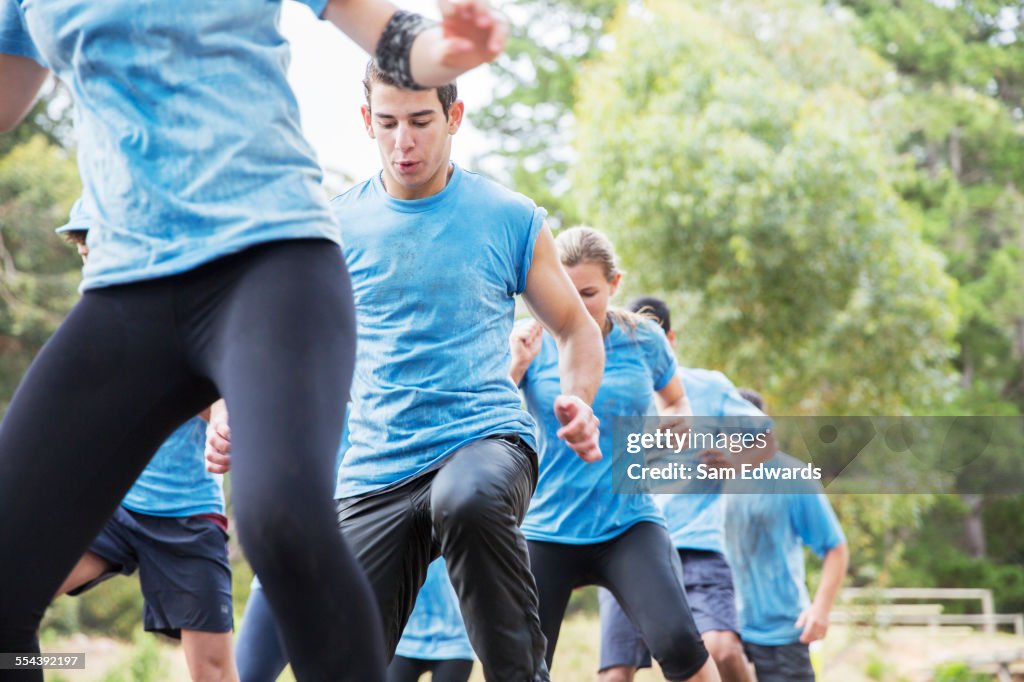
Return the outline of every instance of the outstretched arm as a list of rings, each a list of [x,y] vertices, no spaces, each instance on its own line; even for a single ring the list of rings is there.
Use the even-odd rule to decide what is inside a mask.
[[[546,225],[538,235],[523,297],[534,316],[553,336],[558,347],[562,395],[556,399],[554,407],[556,415],[562,425],[558,434],[584,461],[595,461],[601,457],[598,441],[598,422],[590,406],[599,388],[604,368],[604,347],[600,330],[584,306],[571,281],[559,262],[553,237]]]
[[[9,54],[0,54],[0,93],[4,93],[0,99],[0,133],[9,132],[17,126],[29,111],[49,72],[46,68],[31,58]]]
[[[425,87],[436,87],[449,83],[465,72],[484,63],[493,61],[504,48],[507,35],[507,27],[504,21],[493,14],[485,0],[437,0],[443,17],[440,25],[427,28],[418,34],[412,43],[408,58],[408,65],[413,82]],[[396,7],[388,0],[330,0],[322,17],[333,23],[370,54],[379,55],[379,41],[396,13]],[[392,34],[400,50],[402,31]]]

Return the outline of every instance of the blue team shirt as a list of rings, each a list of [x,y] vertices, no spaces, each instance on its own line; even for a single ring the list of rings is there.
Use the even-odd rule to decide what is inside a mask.
[[[655,415],[654,392],[664,389],[676,372],[676,361],[663,332],[654,322],[641,319],[634,331],[615,324],[604,339],[605,357],[604,375],[593,405],[594,412],[601,421],[600,447],[603,457],[596,463],[585,463],[556,434],[560,426],[553,410],[554,399],[561,393],[557,345],[547,332],[543,333],[541,350],[525,373],[521,383],[527,407],[539,424],[539,482],[521,530],[528,539],[569,544],[592,544],[613,538],[642,520],[666,525],[650,494],[614,494],[612,488],[612,417]]]
[[[193,417],[174,432],[163,444],[122,501],[122,506],[137,513],[165,517],[184,517],[200,514],[224,514],[224,500],[222,488],[222,476],[207,472],[204,455],[206,422],[198,417]]]
[[[686,493],[682,494],[658,494],[655,498],[665,516],[674,546],[678,548],[719,552],[724,552],[723,527],[723,507],[720,493]],[[715,417],[752,417],[761,420],[767,420],[764,414],[741,396],[730,380],[720,372],[706,369],[680,368],[678,372],[690,402],[694,416]]]
[[[474,653],[468,638],[456,594],[451,584],[444,559],[439,558],[430,564],[425,581],[418,594],[415,606],[396,649],[396,654],[408,658],[431,660],[474,659]]]
[[[802,611],[811,604],[806,585],[803,545],[807,546],[820,557],[846,541],[834,511],[817,482],[808,481],[806,494],[792,492],[725,495],[726,556],[732,569],[736,590],[742,639],[759,645],[773,646],[798,643],[801,632],[794,624]],[[762,466],[801,468],[805,463],[783,453],[778,453]],[[793,482],[778,483],[791,491]]]
[[[53,70],[73,94],[83,199],[94,219],[88,238],[90,258],[83,271],[83,290],[176,274],[260,242],[299,238],[341,239],[320,185],[321,172],[313,151],[300,132],[297,102],[285,78],[291,52],[279,29],[280,1],[257,0],[156,2],[149,0],[0,0],[0,52],[32,58]],[[319,16],[327,0],[304,2]]]
[[[546,213],[531,201],[482,176],[456,167],[442,192],[424,199],[405,201],[387,195],[379,174],[334,199],[331,206],[344,229],[344,252],[351,277],[356,307],[358,351],[348,415],[348,444],[338,476],[337,498],[366,494],[398,483],[435,467],[459,447],[497,433],[519,434],[533,447],[535,423],[521,407],[520,396],[509,376],[510,354],[508,339],[514,320],[515,296],[524,290],[535,247]]]

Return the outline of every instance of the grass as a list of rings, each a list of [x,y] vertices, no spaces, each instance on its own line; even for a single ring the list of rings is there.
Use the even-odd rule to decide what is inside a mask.
[[[873,633],[863,630],[833,627],[820,654],[821,666],[820,682],[929,682],[937,679],[954,680],[982,679],[963,671],[957,676],[951,675],[957,660],[974,654],[1021,648],[1021,639],[1007,634],[989,635],[958,628],[946,628],[937,635],[922,628],[909,628]],[[134,643],[102,638],[89,638],[79,635],[44,642],[44,650],[50,652],[85,652],[87,669],[82,671],[51,671],[46,678],[48,682],[163,682],[179,682],[189,679],[180,646],[147,634],[139,634]],[[551,677],[557,682],[594,682],[599,650],[599,625],[595,616],[582,614],[569,617],[563,625]],[[654,682],[662,679],[655,670],[642,670],[636,677],[637,682]],[[477,664],[470,682],[483,682],[482,670]],[[294,682],[294,677],[286,670],[279,682]]]

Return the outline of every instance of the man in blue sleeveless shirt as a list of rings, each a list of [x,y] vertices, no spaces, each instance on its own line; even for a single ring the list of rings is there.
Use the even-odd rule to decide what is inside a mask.
[[[809,645],[824,638],[827,632],[830,612],[844,580],[849,561],[849,552],[842,528],[818,481],[787,482],[771,480],[765,481],[757,494],[725,494],[726,555],[732,567],[738,591],[740,631],[747,655],[753,664],[759,682],[814,682],[815,674],[810,660]],[[807,589],[804,561],[806,546],[823,560],[819,584],[812,601]],[[801,469],[805,463],[780,451],[762,466],[774,469]],[[741,395],[759,409],[764,409],[761,395],[748,389],[740,389]]]
[[[562,366],[562,393],[554,407],[563,429],[558,433],[584,461],[599,457],[597,422],[590,407],[601,378],[604,357],[601,335],[560,264],[543,210],[525,197],[450,162],[451,140],[463,121],[464,104],[456,99],[455,84],[423,92],[406,89],[370,64],[364,84],[368,101],[361,111],[368,134],[377,141],[384,170],[333,200],[332,207],[340,224],[356,302],[358,353],[348,417],[348,446],[339,472],[336,493],[340,529],[370,578],[383,617],[387,652],[392,656],[431,560],[444,555],[470,637],[488,680],[546,680],[545,640],[538,619],[536,589],[528,564],[526,544],[519,527],[536,484],[535,425],[508,374],[515,297],[518,293],[558,342]]]

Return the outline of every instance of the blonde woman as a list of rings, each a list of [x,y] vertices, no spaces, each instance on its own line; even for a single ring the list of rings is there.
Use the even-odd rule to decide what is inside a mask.
[[[669,344],[656,322],[608,306],[622,279],[611,241],[593,228],[577,227],[559,233],[556,243],[561,261],[591,316],[603,331],[606,361],[603,379],[592,407],[602,423],[600,445],[603,458],[595,464],[582,461],[559,441],[553,402],[559,391],[557,347],[552,338],[532,321],[518,326],[512,333],[512,379],[522,388],[528,408],[539,424],[539,483],[523,525],[539,595],[541,625],[548,642],[547,661],[551,665],[562,619],[573,588],[596,583],[612,591],[641,631],[668,680],[716,680],[720,679],[699,635],[686,600],[678,558],[672,546],[661,514],[648,494],[613,494],[611,487],[612,417],[648,415],[655,404],[663,415],[689,415],[689,407]]]

